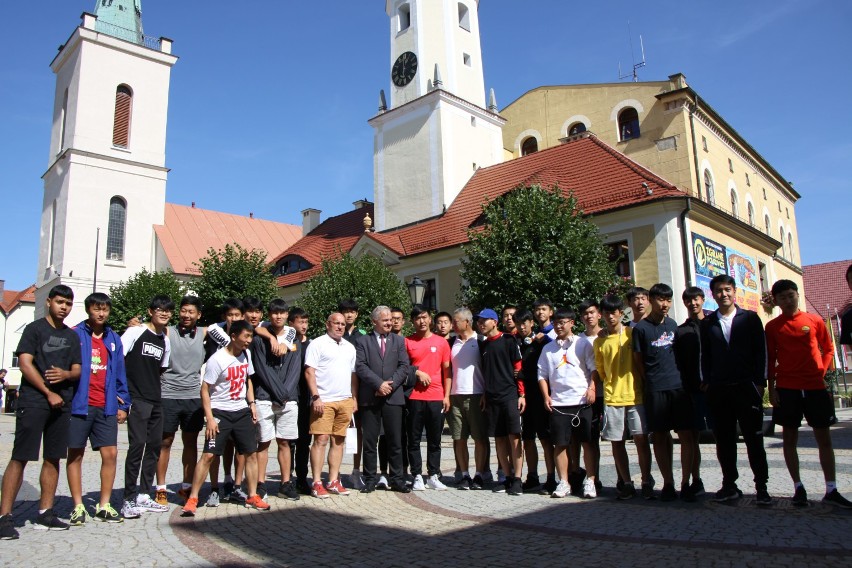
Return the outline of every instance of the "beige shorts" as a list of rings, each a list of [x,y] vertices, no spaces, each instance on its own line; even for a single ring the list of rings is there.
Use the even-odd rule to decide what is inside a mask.
[[[354,412],[354,402],[352,397],[341,401],[324,403],[324,410],[322,415],[317,415],[311,409],[310,426],[310,434],[315,435],[324,435],[345,436]]]

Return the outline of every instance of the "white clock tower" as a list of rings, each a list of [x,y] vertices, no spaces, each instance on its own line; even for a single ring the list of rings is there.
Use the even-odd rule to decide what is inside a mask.
[[[369,121],[374,130],[374,191],[377,231],[394,228],[440,214],[449,206],[477,168],[493,165],[503,160],[502,126],[506,122],[499,115],[492,96],[486,109],[478,16],[479,0],[385,0],[390,23],[390,107],[382,91],[379,114]]]

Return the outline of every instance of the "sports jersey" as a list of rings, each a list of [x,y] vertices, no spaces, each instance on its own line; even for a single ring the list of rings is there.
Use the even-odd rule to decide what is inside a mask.
[[[160,379],[161,369],[168,366],[170,348],[169,339],[163,334],[154,333],[147,325],[129,327],[121,337],[125,355],[126,370],[129,391],[134,401],[139,399],[158,404],[161,400],[161,388]]]
[[[413,400],[440,401],[444,400],[443,373],[443,364],[451,361],[451,352],[447,340],[435,334],[433,334],[426,338],[421,338],[416,335],[412,335],[406,338],[405,342],[411,365],[430,376],[431,380],[429,386],[424,386],[418,381],[409,398]]]

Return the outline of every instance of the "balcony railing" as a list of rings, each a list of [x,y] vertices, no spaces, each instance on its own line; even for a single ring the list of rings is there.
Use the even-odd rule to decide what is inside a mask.
[[[121,27],[111,23],[98,20],[95,25],[95,30],[101,33],[151,49],[161,51],[161,39],[146,35],[137,31]]]

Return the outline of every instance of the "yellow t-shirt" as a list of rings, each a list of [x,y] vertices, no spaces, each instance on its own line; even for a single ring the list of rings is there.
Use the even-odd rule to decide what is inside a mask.
[[[642,404],[642,384],[640,379],[633,374],[633,364],[632,329],[624,325],[620,333],[596,338],[594,342],[595,359],[597,370],[603,383],[604,401],[607,406],[628,406]]]

